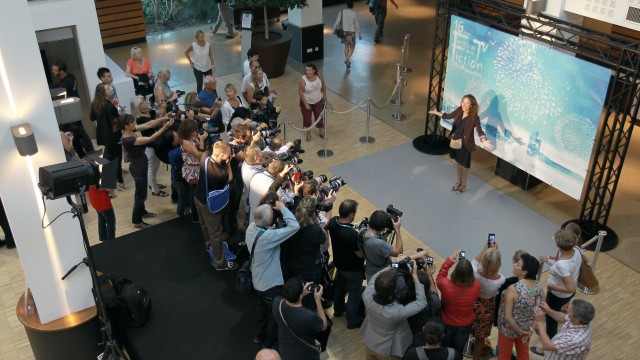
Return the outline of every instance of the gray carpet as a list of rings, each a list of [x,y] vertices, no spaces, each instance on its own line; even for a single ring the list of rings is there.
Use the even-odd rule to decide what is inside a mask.
[[[552,236],[559,226],[534,212],[513,199],[469,174],[466,193],[459,194],[449,191],[455,181],[455,164],[446,156],[436,156],[423,154],[415,150],[410,142],[352,161],[331,167],[330,171],[344,178],[351,187],[380,209],[385,210],[388,204],[392,204],[404,213],[402,220],[403,227],[443,257],[450,256],[455,249],[467,250],[467,258],[474,257],[481,249],[489,233],[495,233],[503,259],[501,271],[506,277],[512,274],[511,256],[518,249],[523,249],[534,255],[552,255],[557,252]],[[358,218],[371,215],[358,213]]]

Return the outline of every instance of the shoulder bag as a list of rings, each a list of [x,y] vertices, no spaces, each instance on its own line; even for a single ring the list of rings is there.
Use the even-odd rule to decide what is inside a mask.
[[[261,229],[257,235],[254,241],[248,261],[245,262],[240,268],[236,277],[236,290],[242,293],[249,294],[253,289],[251,266],[253,254],[255,250],[257,242],[259,238],[265,231],[265,229]]]
[[[292,334],[301,342],[306,345],[316,350],[317,350],[320,354],[322,350],[320,342],[316,339],[314,339],[314,345],[312,345],[303,340],[295,334],[292,330],[288,325],[283,315],[282,310],[282,305],[285,300],[281,300],[280,304],[279,305],[279,311],[281,318],[286,326],[290,332]]]
[[[583,285],[593,292],[599,292],[599,282],[596,277],[584,254],[581,254],[582,262],[580,266],[580,270],[578,279],[578,283]],[[576,249],[577,252],[581,250]]]
[[[207,192],[207,197],[206,201],[208,210],[213,213],[217,213],[226,207],[229,201],[230,190],[229,189],[229,184],[225,185],[225,187],[221,190],[208,191],[208,164],[210,157],[207,157],[205,161],[205,192]]]
[[[335,31],[334,29],[334,33],[338,38],[342,39],[344,37],[343,22],[342,15],[342,11],[341,9],[340,16],[340,23],[339,27],[336,27]]]

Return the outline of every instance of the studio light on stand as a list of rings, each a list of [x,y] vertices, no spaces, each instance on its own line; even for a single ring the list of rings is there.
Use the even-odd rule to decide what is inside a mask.
[[[90,186],[102,187],[108,187],[112,185],[104,183],[106,179],[110,183],[115,176],[116,162],[107,162],[96,158],[86,163],[76,160],[39,168],[39,181],[38,185],[43,195],[50,200],[66,197],[67,201],[71,206],[71,212],[78,218],[85,250],[87,256],[66,273],[62,279],[63,280],[72,274],[75,269],[81,264],[85,264],[89,269],[98,316],[101,324],[101,333],[102,339],[99,345],[104,347],[101,359],[127,360],[129,359],[115,339],[110,321],[108,317],[95,266],[83,216],[87,209],[86,192]],[[77,195],[80,200],[80,205],[73,202],[71,195]]]
[[[15,144],[18,151],[22,157],[35,155],[38,151],[38,149],[32,129],[28,123],[27,123],[15,126],[12,126],[11,129]]]

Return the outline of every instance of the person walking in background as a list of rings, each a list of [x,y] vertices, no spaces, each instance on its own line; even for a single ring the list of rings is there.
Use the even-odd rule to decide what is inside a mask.
[[[360,30],[357,13],[353,9],[353,0],[346,0],[347,8],[342,10],[338,16],[334,25],[334,30],[340,25],[345,33],[340,42],[344,45],[345,64],[349,70],[350,69],[351,63],[350,59],[355,49],[356,39],[356,32],[360,40],[362,39],[362,33]]]
[[[204,76],[212,75],[216,70],[213,52],[211,45],[205,38],[204,32],[198,29],[195,33],[195,41],[186,49],[184,53],[192,68],[196,81],[196,88],[197,93],[200,93],[202,89]]]
[[[471,163],[471,153],[476,149],[473,131],[475,129],[484,147],[489,151],[493,150],[493,146],[487,139],[482,129],[478,115],[478,103],[473,95],[467,94],[461,99],[461,105],[452,112],[448,114],[434,110],[428,112],[441,117],[444,119],[454,119],[451,131],[451,138],[452,144],[451,146],[450,157],[456,161],[457,165],[457,182],[450,190],[458,193],[463,193],[466,189],[468,173]],[[454,141],[461,142],[460,147],[454,147]]]
[[[228,5],[227,0],[215,0],[219,12],[217,20],[210,28],[213,34],[216,34],[220,27],[223,22],[227,28],[227,33],[224,37],[228,39],[234,38],[235,34],[233,28],[233,16],[229,9]],[[231,20],[228,18],[231,14]]]
[[[299,87],[300,107],[303,119],[303,128],[309,128],[312,123],[312,113],[316,121],[321,117],[324,106],[327,102],[326,85],[322,76],[318,71],[317,67],[312,63],[305,65],[305,73],[299,81]],[[323,119],[320,119],[316,126],[319,130],[319,136],[324,138],[324,124]],[[307,142],[311,140],[311,133],[307,129],[306,138]]]
[[[374,9],[373,13],[375,20],[376,25],[376,29],[374,37],[374,42],[379,43],[380,39],[383,35],[384,29],[384,23],[386,18],[387,12],[387,3],[390,2],[397,9],[399,8],[397,4],[394,0],[370,0],[369,4],[370,8]]]

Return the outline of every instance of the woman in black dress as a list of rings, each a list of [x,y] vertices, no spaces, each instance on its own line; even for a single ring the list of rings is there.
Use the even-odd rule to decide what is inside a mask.
[[[488,141],[482,129],[478,115],[478,103],[473,95],[467,94],[462,98],[461,105],[452,112],[448,114],[434,110],[428,112],[446,119],[454,119],[451,132],[452,147],[450,153],[451,158],[455,160],[457,164],[457,180],[451,191],[458,193],[463,193],[466,189],[468,173],[471,162],[471,154],[476,148],[473,133],[474,127],[484,147],[490,151],[495,147]],[[454,148],[453,144],[456,140],[461,140],[461,148]]]

